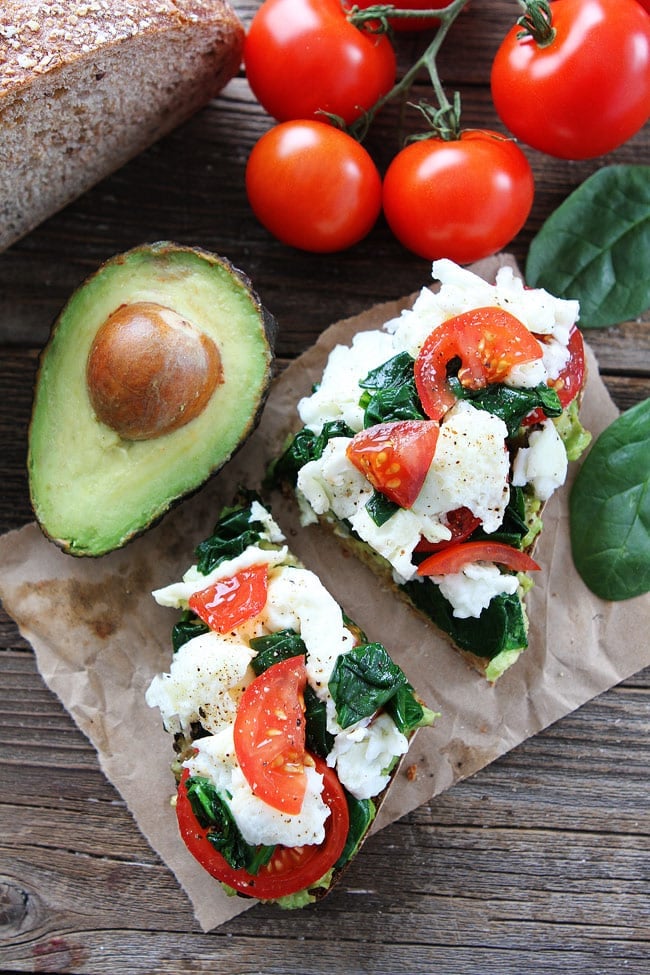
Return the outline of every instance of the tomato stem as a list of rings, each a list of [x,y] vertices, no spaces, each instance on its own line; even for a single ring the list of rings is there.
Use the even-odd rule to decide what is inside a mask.
[[[350,21],[358,26],[369,21],[379,26],[377,30],[388,29],[388,18],[400,16],[435,17],[439,22],[431,42],[388,93],[378,100],[350,129],[350,133],[361,142],[378,112],[389,102],[409,89],[421,69],[427,70],[438,105],[436,110],[422,102],[418,106],[428,120],[433,131],[441,138],[448,140],[458,139],[460,131],[460,96],[456,92],[452,103],[448,99],[437,70],[437,55],[452,25],[469,0],[453,0],[446,7],[433,10],[402,10],[389,5],[378,5],[361,10],[353,6],[348,15]],[[415,138],[426,138],[432,135],[430,131]]]
[[[518,0],[525,11],[516,23],[524,29],[517,34],[518,39],[532,38],[539,47],[548,47],[556,37],[556,31],[552,24],[552,14],[550,6],[547,0]]]

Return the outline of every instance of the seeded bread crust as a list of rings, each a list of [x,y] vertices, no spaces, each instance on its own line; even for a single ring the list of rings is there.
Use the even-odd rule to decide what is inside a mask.
[[[0,5],[0,248],[2,250],[195,113],[223,88],[239,69],[245,30],[225,0],[5,0]]]

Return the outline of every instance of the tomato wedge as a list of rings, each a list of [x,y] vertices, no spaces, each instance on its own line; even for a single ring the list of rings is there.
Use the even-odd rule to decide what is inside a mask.
[[[272,899],[289,895],[308,888],[318,882],[338,860],[344,848],[349,828],[349,815],[345,794],[334,771],[319,757],[313,756],[317,772],[323,775],[323,799],[331,811],[325,823],[325,841],[318,845],[307,845],[294,848],[277,846],[269,862],[253,875],[242,869],[234,869],[214,847],[208,837],[209,830],[198,823],[187,795],[185,784],[189,774],[187,768],[183,772],[177,794],[176,810],[180,833],[189,851],[210,875],[241,893],[260,899]]]
[[[582,334],[578,328],[574,327],[569,337],[568,348],[570,357],[557,378],[549,381],[548,385],[556,390],[561,405],[564,409],[573,401],[583,387],[586,370],[584,344]],[[534,410],[522,421],[523,425],[527,426],[542,422],[547,419],[541,407]]]
[[[378,424],[361,431],[353,437],[347,449],[347,456],[375,488],[401,507],[408,508],[413,504],[421,489],[434,456],[439,430],[438,425],[426,420],[408,420]]]
[[[483,307],[466,312],[445,321],[427,336],[416,360],[414,369],[416,386],[424,411],[431,419],[438,420],[455,404],[456,398],[448,383],[447,367],[452,360],[459,359],[461,364],[457,376],[462,385],[470,389],[479,389],[490,383],[503,381],[513,366],[541,358],[542,350],[539,341],[520,321],[507,311],[498,307]]]
[[[289,658],[271,666],[254,680],[245,690],[239,703],[234,726],[235,753],[243,774],[255,795],[276,809],[291,814],[300,813],[306,788],[306,777],[304,769],[305,751],[304,691],[307,681],[304,655]]]
[[[454,574],[458,573],[468,564],[481,561],[498,563],[514,571],[530,571],[539,570],[540,566],[526,553],[504,543],[485,541],[471,541],[453,545],[430,556],[421,563],[417,571],[419,575],[424,576]]]
[[[414,551],[419,553],[428,552],[433,553],[447,548],[452,545],[466,540],[481,523],[480,519],[475,516],[469,508],[463,506],[446,513],[446,523],[451,532],[451,538],[437,542],[429,542],[424,536],[416,546]]]
[[[188,601],[189,607],[213,630],[219,633],[227,633],[259,613],[265,606],[267,599],[267,584],[268,566],[263,564],[244,569],[232,576],[222,579],[210,586],[193,594]]]

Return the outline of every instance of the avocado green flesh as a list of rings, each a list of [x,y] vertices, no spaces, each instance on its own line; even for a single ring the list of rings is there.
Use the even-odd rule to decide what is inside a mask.
[[[195,490],[229,458],[254,427],[270,380],[271,352],[264,313],[247,283],[227,262],[201,251],[167,245],[138,248],[107,263],[73,295],[58,321],[42,357],[33,408],[28,463],[31,496],[35,514],[45,533],[71,554],[100,555],[119,547],[160,518],[173,502]],[[86,383],[86,363],[96,332],[120,304],[148,300],[170,307],[213,339],[221,355],[223,378],[204,411],[186,425],[161,437],[143,441],[127,441],[97,419],[92,409]]]

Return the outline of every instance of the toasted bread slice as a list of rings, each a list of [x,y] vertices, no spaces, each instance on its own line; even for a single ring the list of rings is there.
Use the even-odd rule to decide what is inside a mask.
[[[3,131],[0,143],[0,213],[0,251],[191,116],[217,94],[239,69],[245,30],[226,0],[104,0],[90,4],[69,0],[4,0],[0,7],[0,117]]]
[[[197,548],[198,562],[177,582],[153,594],[159,603],[184,610],[173,636],[174,654],[169,672],[154,678],[147,693],[147,703],[160,709],[165,729],[174,736],[174,769],[178,782],[176,807],[180,831],[191,853],[215,878],[240,895],[279,902],[283,907],[300,907],[325,895],[360,848],[418,727],[432,723],[435,715],[418,699],[403,673],[379,643],[371,643],[346,616],[315,575],[291,556],[279,528],[257,498],[248,498],[223,513],[212,536]]]
[[[583,340],[575,326],[579,305],[525,287],[509,266],[501,268],[493,285],[447,260],[432,265],[441,289],[424,288],[411,307],[379,329],[359,333],[348,346],[338,345],[331,353],[318,386],[297,405],[303,425],[271,469],[271,479],[295,493],[304,523],[318,520],[334,529],[344,545],[386,581],[423,616],[444,632],[456,647],[490,682],[496,680],[527,647],[528,622],[524,598],[533,581],[533,551],[545,502],[565,480],[568,460],[576,458],[589,440],[577,417],[585,377]],[[432,447],[431,426],[439,432]]]

